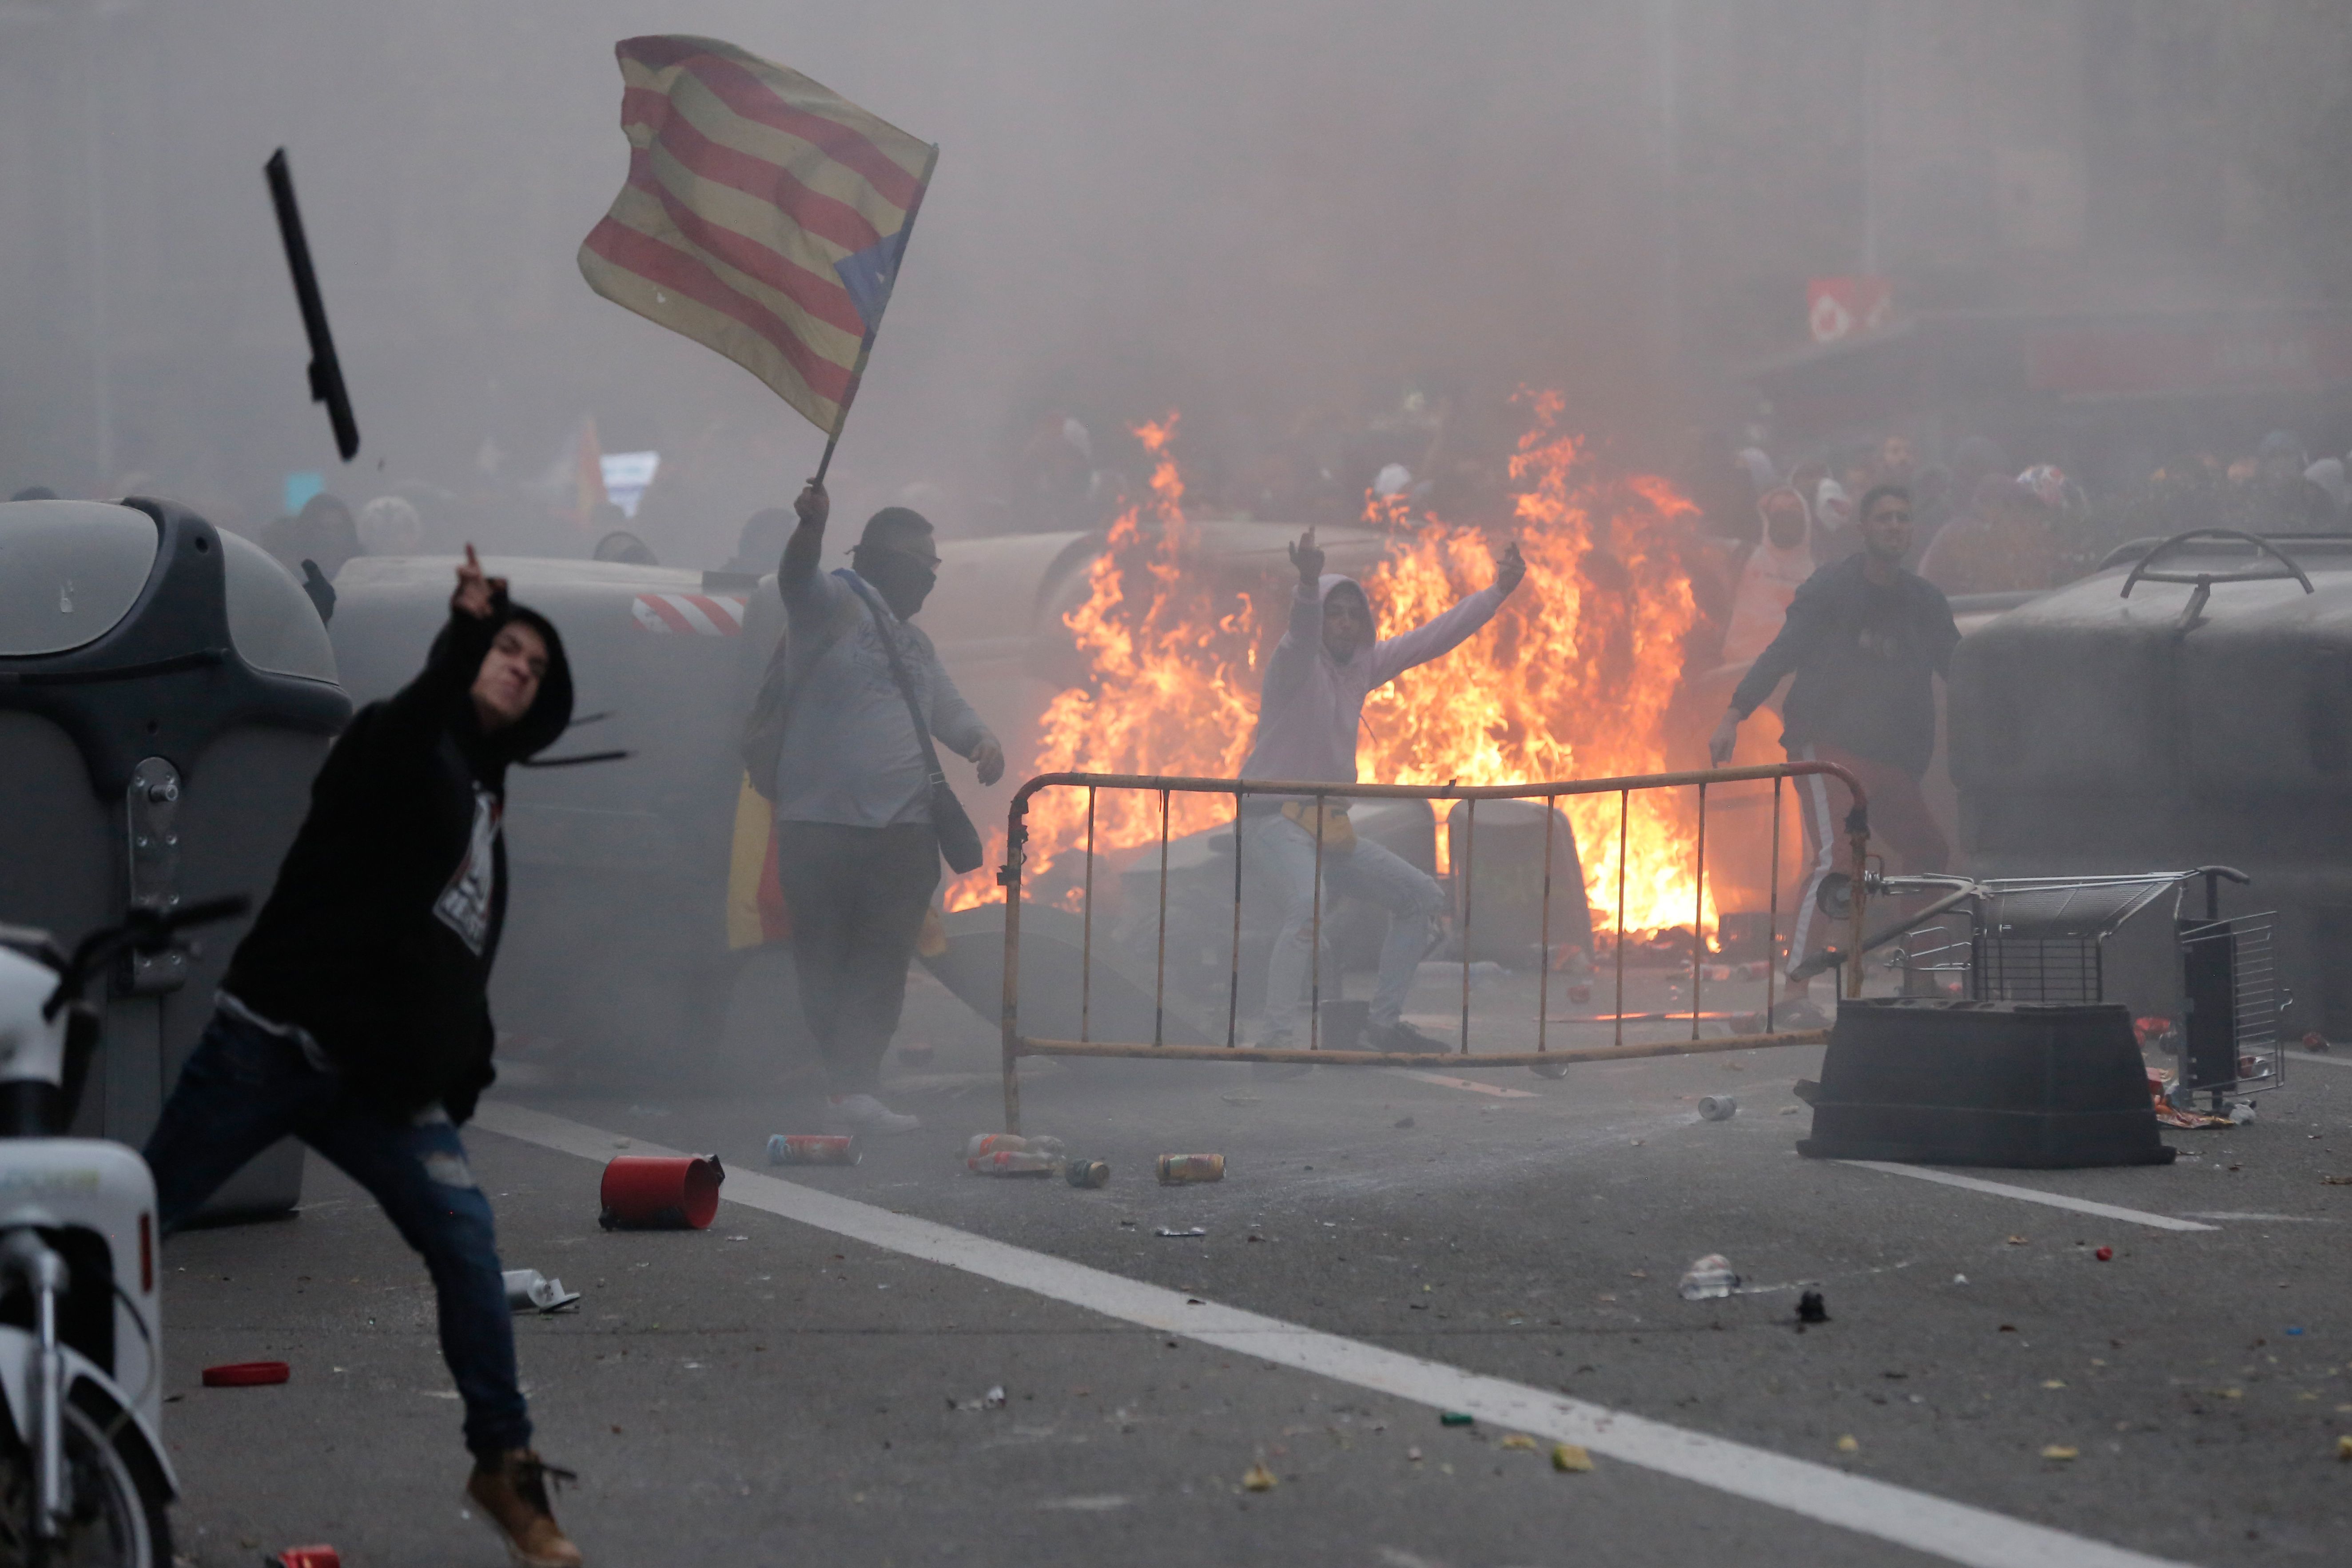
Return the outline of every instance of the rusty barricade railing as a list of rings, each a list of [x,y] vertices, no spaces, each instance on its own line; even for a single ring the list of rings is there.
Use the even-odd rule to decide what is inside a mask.
[[[1848,789],[1853,804],[1845,820],[1852,937],[1843,959],[1846,995],[1861,994],[1867,799],[1857,778],[1834,763],[1790,763],[1590,780],[1483,786],[1348,784],[1070,772],[1036,775],[1019,787],[1009,806],[1005,860],[996,878],[1005,895],[1002,1031],[1005,1128],[1020,1130],[1018,1061],[1027,1056],[1393,1067],[1451,1061],[1458,1065],[1547,1068],[1576,1062],[1711,1053],[1825,1042],[1827,1029],[1780,1029],[1774,1025],[1783,781],[1809,775],[1833,776]],[[1238,1039],[1244,865],[1241,804],[1253,795],[1314,801],[1318,824],[1328,802],[1396,798],[1469,802],[1459,860],[1463,1036],[1454,1049],[1442,1056],[1320,1048],[1324,836],[1316,832],[1308,1047],[1271,1049],[1244,1046]],[[1536,1052],[1469,1051],[1475,802],[1524,799],[1547,805]],[[1685,1017],[1681,1010],[1629,1019],[1624,1009],[1626,847],[1634,793],[1694,787],[1697,792],[1692,931],[1691,1037],[1685,1040],[1624,1042],[1625,1023],[1674,1023]],[[1165,1014],[1169,800],[1177,793],[1229,795],[1234,804],[1234,916],[1225,1045],[1161,1044]],[[1560,814],[1549,808],[1561,797],[1612,794],[1619,797],[1613,1044],[1557,1050],[1549,1047],[1553,833]],[[1701,1039],[1707,790],[1712,786],[1767,780],[1773,783],[1764,1033]],[[1105,789],[1159,794],[1160,875],[1152,1041],[1098,1041],[1087,1037],[1093,971],[1095,794]],[[1028,804],[1035,793],[1063,786],[1087,790],[1079,1040],[1034,1038],[1022,1034],[1019,1014],[1021,906]]]

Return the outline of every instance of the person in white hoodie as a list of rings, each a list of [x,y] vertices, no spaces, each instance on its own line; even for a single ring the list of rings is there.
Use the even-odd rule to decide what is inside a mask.
[[[1801,496],[1792,486],[1781,485],[1768,489],[1757,501],[1761,531],[1740,572],[1720,658],[1726,666],[1750,663],[1779,634],[1796,590],[1816,569],[1811,548],[1811,512]]]
[[[1486,624],[1527,573],[1517,543],[1505,549],[1494,584],[1469,595],[1436,619],[1394,637],[1378,639],[1369,597],[1354,578],[1323,573],[1325,556],[1310,527],[1289,552],[1298,576],[1287,628],[1268,661],[1253,747],[1240,773],[1244,779],[1356,782],[1357,738],[1366,695],[1408,670],[1445,655]],[[1391,921],[1366,1025],[1366,1044],[1387,1052],[1434,1052],[1451,1047],[1402,1020],[1402,1008],[1445,898],[1432,878],[1380,846],[1358,840],[1345,820],[1346,802],[1334,799],[1321,826],[1325,888],[1384,909]],[[1269,963],[1265,1047],[1291,1048],[1296,1044],[1314,936],[1317,805],[1312,798],[1246,797],[1240,827],[1246,862],[1276,890],[1284,921]]]

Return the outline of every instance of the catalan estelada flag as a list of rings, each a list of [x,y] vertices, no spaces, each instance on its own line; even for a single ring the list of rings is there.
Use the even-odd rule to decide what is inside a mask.
[[[625,86],[621,121],[632,151],[626,184],[577,255],[583,276],[596,292],[738,362],[832,437],[852,403],[939,151],[798,73],[714,39],[648,35],[615,46]]]

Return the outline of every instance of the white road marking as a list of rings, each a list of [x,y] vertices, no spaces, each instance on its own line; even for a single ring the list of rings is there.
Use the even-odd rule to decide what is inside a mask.
[[[1149,1329],[1444,1410],[1460,1410],[1499,1427],[1583,1446],[1593,1453],[1974,1568],[2181,1568],[2175,1563],[1861,1476],[1214,1303],[1076,1263],[740,1168],[726,1177],[722,1199],[879,1247],[961,1270]],[[493,1101],[480,1105],[474,1126],[599,1163],[610,1159],[615,1134],[548,1114]],[[654,1155],[677,1153],[638,1141],[634,1152]]]
[[[2031,1202],[2065,1210],[2167,1230],[2196,1232],[2217,1230],[2215,1226],[1931,1169],[1889,1163],[1856,1160],[1837,1162],[1851,1166]]]
[[[1403,1068],[1381,1069],[1393,1074],[1441,1086],[1480,1093],[1499,1098],[1539,1098],[1535,1092],[1515,1089],[1431,1072]]]

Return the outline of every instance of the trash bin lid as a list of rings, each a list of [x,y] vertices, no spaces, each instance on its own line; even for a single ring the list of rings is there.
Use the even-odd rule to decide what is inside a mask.
[[[64,652],[95,641],[120,624],[149,581],[159,546],[159,530],[152,518],[127,507],[106,502],[57,500],[0,503],[0,657],[42,656]]]
[[[315,607],[294,574],[257,544],[235,534],[221,531],[226,617],[231,641],[238,656],[257,670],[332,682],[338,678],[331,640]]]

